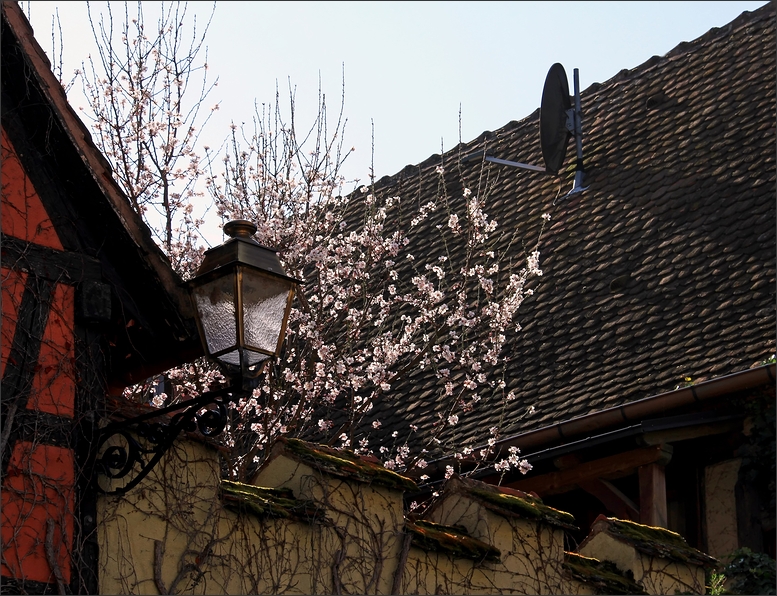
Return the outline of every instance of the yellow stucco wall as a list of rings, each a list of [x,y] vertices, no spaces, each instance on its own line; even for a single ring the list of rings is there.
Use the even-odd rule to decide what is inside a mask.
[[[570,579],[561,567],[564,558],[562,529],[540,522],[498,515],[477,501],[458,494],[445,495],[429,521],[465,527],[471,536],[501,550],[499,561],[477,561],[443,552],[424,550],[406,540],[402,493],[396,489],[326,474],[287,455],[279,455],[260,470],[253,484],[278,488],[290,488],[297,499],[311,500],[320,514],[315,522],[289,518],[260,516],[226,507],[219,495],[219,464],[217,451],[196,442],[181,439],[149,476],[125,497],[101,496],[98,501],[99,587],[101,593],[126,594],[190,593],[195,594],[316,594],[329,593],[390,594],[397,584],[399,594],[465,593],[480,594],[594,593],[589,585]],[[663,593],[666,584],[652,583]]]
[[[278,488],[291,488],[296,498],[315,501],[326,511],[327,525],[333,530],[322,534],[322,542],[318,547],[324,559],[331,561],[331,594],[338,591],[336,583],[349,586],[351,591],[359,593],[390,593],[403,539],[404,519],[402,492],[382,486],[353,481],[326,474],[286,456],[280,456],[271,460],[255,477],[253,484]]]
[[[652,557],[640,552],[635,548],[602,532],[594,536],[580,548],[580,555],[611,561],[622,571],[631,571],[636,582],[642,585],[646,592],[653,594],[698,593],[705,594],[705,574],[703,568],[685,564],[660,557]]]
[[[705,468],[705,513],[707,533],[707,551],[713,556],[720,559],[734,551],[738,546],[738,530],[736,514],[736,499],[735,492],[741,460],[737,458],[718,463]]]
[[[469,535],[495,547],[501,552],[501,562],[493,565],[492,578],[484,579],[486,592],[490,581],[508,587],[516,593],[538,594],[559,593],[561,588],[561,564],[563,560],[563,531],[547,524],[515,517],[504,517],[489,510],[478,501],[460,494],[443,495],[442,502],[428,515],[431,521],[447,525],[460,525],[466,528]]]
[[[321,552],[321,546],[332,542],[332,528],[285,519],[263,518],[226,509],[218,496],[219,473],[217,455],[212,449],[198,443],[179,441],[174,449],[141,485],[124,497],[101,497],[98,502],[100,557],[99,593],[126,594],[188,593],[201,594],[233,594],[266,593],[305,594],[329,592],[332,586],[322,563],[322,556],[328,563],[332,553]]]

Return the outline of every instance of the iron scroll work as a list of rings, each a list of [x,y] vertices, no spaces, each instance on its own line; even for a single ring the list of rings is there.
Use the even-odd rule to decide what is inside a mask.
[[[109,490],[97,483],[98,490],[107,495],[122,495],[131,490],[142,481],[170,448],[181,432],[193,432],[198,429],[206,438],[216,436],[225,429],[228,421],[227,404],[246,395],[252,391],[241,386],[232,386],[205,393],[195,398],[141,415],[131,419],[111,423],[99,430],[95,466],[98,474],[114,480],[120,479],[134,474],[130,481],[119,487]],[[176,411],[168,423],[154,422],[155,418],[164,417]]]

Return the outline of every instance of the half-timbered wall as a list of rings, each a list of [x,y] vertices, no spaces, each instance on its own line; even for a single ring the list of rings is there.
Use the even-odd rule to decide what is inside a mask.
[[[84,559],[94,518],[84,476],[78,472],[86,464],[83,413],[92,410],[84,389],[94,381],[97,362],[86,356],[89,332],[76,322],[76,297],[80,287],[90,279],[99,279],[99,267],[86,256],[67,250],[24,163],[24,150],[18,150],[4,127],[2,133],[2,295],[1,355],[2,397],[2,553],[0,567],[5,591],[17,587],[24,591],[85,593],[94,582],[90,564]]]

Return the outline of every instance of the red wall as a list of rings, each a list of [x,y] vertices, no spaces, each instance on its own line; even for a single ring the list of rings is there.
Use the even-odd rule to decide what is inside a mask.
[[[48,583],[70,583],[74,525],[75,458],[70,448],[45,443],[45,431],[37,441],[37,432],[32,441],[11,437],[7,447],[12,451],[2,486],[2,538],[3,560],[0,564],[0,572],[3,576]],[[75,386],[74,335],[74,287],[56,282],[53,288],[50,308],[25,408],[72,420],[74,415]],[[3,234],[62,252],[63,248],[54,226],[10,141],[3,129],[1,164],[2,195],[0,214]],[[2,309],[0,374],[5,375],[17,329],[17,320],[25,285],[33,273],[14,270],[13,263],[2,263]],[[12,404],[17,396],[2,395],[6,404]]]

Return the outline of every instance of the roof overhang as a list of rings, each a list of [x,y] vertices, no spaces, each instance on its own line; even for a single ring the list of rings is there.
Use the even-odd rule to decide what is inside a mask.
[[[741,423],[741,416],[715,412],[696,412],[671,415],[692,405],[766,386],[774,388],[777,377],[777,365],[770,364],[704,381],[694,385],[659,394],[614,407],[608,408],[504,438],[495,444],[495,451],[505,453],[513,446],[518,447],[522,457],[533,463],[630,438],[637,438],[639,444],[647,446],[641,449],[648,458],[661,455],[655,450],[670,440],[681,440],[702,432],[724,432]],[[454,458],[443,458],[430,462],[425,472],[434,478],[431,484],[439,484],[443,480],[436,480],[446,465],[450,465]],[[494,475],[492,469],[474,476],[485,480]],[[484,449],[484,444],[474,450]]]
[[[63,256],[88,257],[97,267],[96,281],[108,284],[115,294],[114,315],[100,333],[112,337],[108,348],[107,373],[109,385],[116,390],[183,363],[192,361],[203,354],[194,318],[194,308],[188,292],[166,256],[154,241],[147,225],[135,211],[112,175],[110,165],[91,139],[91,134],[69,103],[63,88],[52,71],[49,60],[34,36],[33,30],[17,2],[2,0],[3,48],[3,126],[9,125],[11,141],[29,144],[24,157],[31,169],[49,184],[52,201],[70,200],[66,207],[67,221],[61,227],[73,228],[79,240],[70,243]]]

